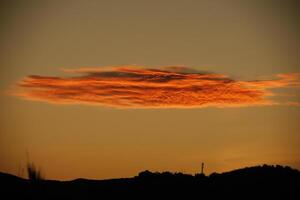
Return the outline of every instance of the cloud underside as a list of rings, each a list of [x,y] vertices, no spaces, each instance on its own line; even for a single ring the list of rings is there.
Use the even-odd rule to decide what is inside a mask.
[[[231,79],[224,75],[197,71],[190,68],[182,67],[166,67],[158,69],[149,69],[133,67],[115,67],[113,68],[84,68],[76,70],[63,70],[73,76],[65,77],[52,77],[32,75],[25,78],[17,83],[17,88],[13,88],[12,94],[26,99],[42,101],[59,104],[85,104],[125,108],[166,108],[173,107],[177,108],[202,107],[212,106],[217,107],[234,107],[258,105],[272,105],[281,103],[274,100],[275,93],[271,91],[272,88],[293,87],[300,87],[299,79],[300,74],[282,74],[276,75],[275,79],[271,80],[240,81]],[[292,102],[290,105],[297,104]]]

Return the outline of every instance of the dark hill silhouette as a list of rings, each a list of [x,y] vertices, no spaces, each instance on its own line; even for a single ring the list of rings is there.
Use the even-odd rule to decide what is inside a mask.
[[[156,172],[144,171],[132,178],[100,180],[77,179],[70,181],[38,180],[29,180],[21,178],[8,174],[0,173],[1,199],[4,197],[11,199],[15,198],[22,199],[113,199],[117,198],[128,199],[159,199],[163,198],[202,199],[226,198],[235,199],[298,199],[300,192],[300,172],[289,167],[264,165],[262,166],[249,167],[219,174],[215,173],[208,176],[201,174],[191,175],[180,173],[176,173],[164,172],[160,173]]]

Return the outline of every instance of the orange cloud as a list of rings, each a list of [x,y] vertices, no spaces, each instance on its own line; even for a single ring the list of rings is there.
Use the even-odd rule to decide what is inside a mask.
[[[190,68],[182,67],[166,67],[159,69],[148,69],[132,67],[116,67],[114,68],[85,68],[74,70],[63,70],[66,72],[75,76],[69,77],[53,77],[32,75],[25,78],[18,83],[18,88],[13,90],[12,94],[26,99],[44,101],[59,104],[91,104],[124,108],[165,108],[174,107],[178,108],[201,107],[213,106],[218,107],[247,106],[256,105],[267,105],[282,104],[269,98],[277,95],[269,89],[275,88],[288,87],[300,87],[300,74],[279,74],[275,80],[238,81],[231,79],[224,75],[205,72],[200,72]],[[296,102],[287,105],[294,105],[299,104]]]

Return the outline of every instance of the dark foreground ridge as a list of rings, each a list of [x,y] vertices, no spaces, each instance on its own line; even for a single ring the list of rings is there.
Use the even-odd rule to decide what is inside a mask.
[[[34,181],[20,178],[9,174],[0,173],[1,199],[103,199],[160,199],[165,198],[169,199],[174,197],[182,199],[212,199],[216,198],[241,199],[298,199],[300,194],[300,172],[289,167],[264,165],[262,166],[249,167],[219,174],[215,173],[208,176],[201,174],[191,175],[180,173],[169,173],[171,172],[154,173],[147,171],[141,172],[138,176],[131,178],[104,180],[99,180],[77,179],[70,181],[38,180]]]

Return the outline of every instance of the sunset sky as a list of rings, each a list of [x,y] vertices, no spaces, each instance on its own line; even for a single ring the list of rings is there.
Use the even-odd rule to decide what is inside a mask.
[[[79,177],[101,179],[135,176],[141,170],[182,172],[194,174],[201,170],[201,162],[205,163],[205,174],[265,163],[287,165],[300,169],[300,26],[299,1],[255,0],[212,0],[172,0],[150,1],[143,0],[53,1],[14,0],[0,2],[0,110],[0,171],[22,176],[26,176],[24,169],[28,158],[41,168],[47,179],[67,180]]]

